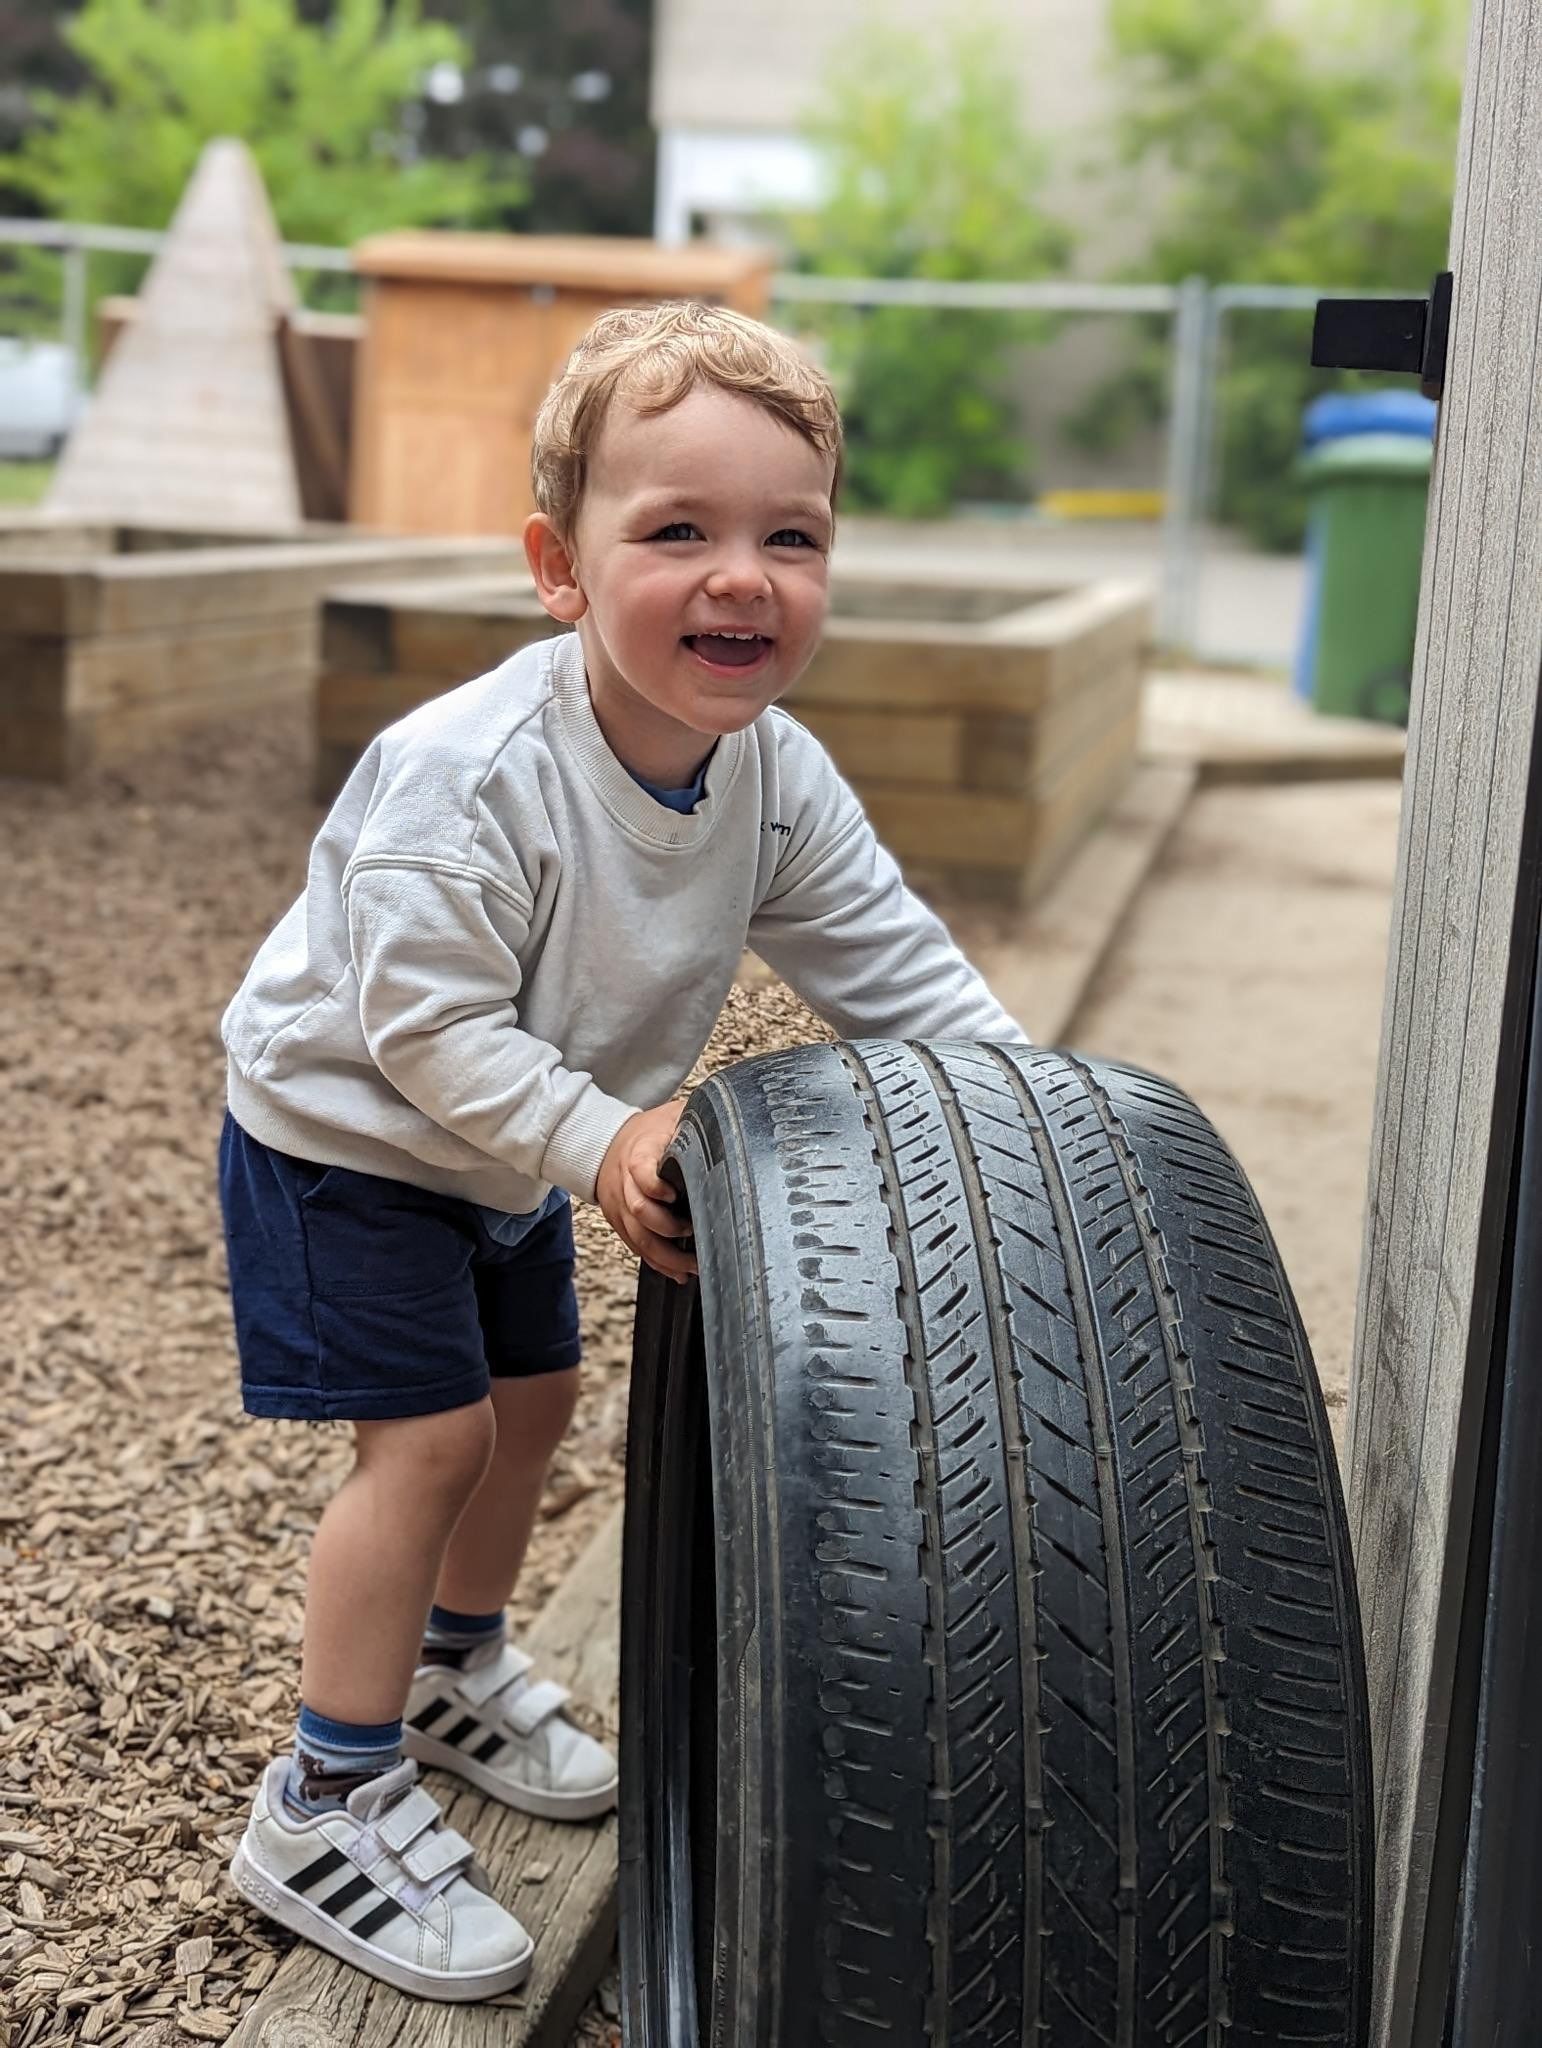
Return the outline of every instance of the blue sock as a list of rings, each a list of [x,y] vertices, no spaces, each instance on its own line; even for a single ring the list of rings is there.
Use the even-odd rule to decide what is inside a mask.
[[[301,1815],[340,1809],[353,1789],[402,1762],[401,1718],[385,1724],[353,1724],[318,1715],[302,1702],[284,1794],[286,1804]]]
[[[505,1634],[505,1619],[502,1611],[479,1615],[464,1614],[433,1604],[424,1633],[421,1663],[462,1667],[469,1652],[490,1642],[501,1641]]]

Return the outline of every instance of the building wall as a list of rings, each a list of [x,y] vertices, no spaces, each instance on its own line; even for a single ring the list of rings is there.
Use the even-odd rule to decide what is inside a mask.
[[[666,241],[701,234],[720,242],[766,238],[761,216],[817,199],[816,163],[799,136],[801,114],[819,94],[840,42],[872,14],[865,0],[738,0],[656,0],[652,113],[659,136],[657,233]],[[1019,77],[1027,125],[1049,148],[1045,204],[1073,230],[1074,271],[1105,277],[1141,255],[1149,221],[1120,200],[1109,160],[1119,89],[1110,69],[1105,0],[997,0],[996,16],[1003,24],[1003,60]],[[1131,338],[1129,321],[1119,317],[1075,320],[1060,337],[1017,358],[1008,376],[1021,393],[1024,427],[1034,450],[1022,489],[1161,486],[1164,442],[1156,429],[1136,435],[1111,455],[1088,455],[1063,432],[1064,423],[1103,378],[1118,372]],[[940,37],[946,17],[942,0],[884,0],[884,20],[906,29]]]
[[[819,95],[840,42],[876,13],[866,0],[737,0],[657,0],[651,113],[661,139],[659,232],[675,240],[684,215],[675,202],[719,191],[729,211],[752,211],[754,190],[785,203],[812,196],[813,166],[798,138],[799,120]],[[1107,197],[1107,160],[1117,93],[1108,62],[1105,0],[1007,0],[995,10],[1002,27],[1002,58],[1020,80],[1027,123],[1051,148],[1051,172],[1045,199],[1072,227],[1079,241],[1076,269],[1097,275],[1139,253],[1141,226]],[[884,0],[882,20],[897,27],[941,36],[948,12],[941,0]]]

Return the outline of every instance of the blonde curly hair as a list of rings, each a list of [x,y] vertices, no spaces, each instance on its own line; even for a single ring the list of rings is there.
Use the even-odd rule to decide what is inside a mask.
[[[539,409],[533,432],[531,466],[535,504],[565,540],[570,537],[594,445],[612,405],[620,400],[645,416],[668,411],[697,387],[711,386],[752,399],[835,461],[830,502],[834,505],[842,471],[843,437],[837,398],[827,377],[790,339],[759,321],[723,307],[690,300],[615,309],[600,316],[583,336]]]

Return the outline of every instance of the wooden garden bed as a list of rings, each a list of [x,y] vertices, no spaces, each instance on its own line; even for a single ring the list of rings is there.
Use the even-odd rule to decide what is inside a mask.
[[[1107,582],[1068,591],[1036,590],[1018,583],[934,577],[907,581],[837,576],[824,644],[786,703],[820,738],[861,796],[881,837],[921,880],[1010,903],[1036,897],[1127,783],[1136,760],[1150,605],[1144,586]],[[371,737],[416,705],[496,666],[518,647],[555,631],[527,582],[517,589],[465,575],[333,590],[325,606],[316,723],[317,796],[330,799]]]
[[[301,700],[315,687],[320,601],[328,586],[435,571],[512,572],[520,558],[511,543],[408,539],[314,527],[252,537],[59,524],[40,517],[0,523],[0,773],[65,782],[91,762],[126,758],[168,737],[286,698]]]

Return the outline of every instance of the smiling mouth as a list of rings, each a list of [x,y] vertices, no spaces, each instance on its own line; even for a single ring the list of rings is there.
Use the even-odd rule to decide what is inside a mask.
[[[683,637],[682,644],[708,666],[720,670],[749,669],[768,656],[775,644],[773,640],[764,635],[736,636],[717,634],[698,634]]]

